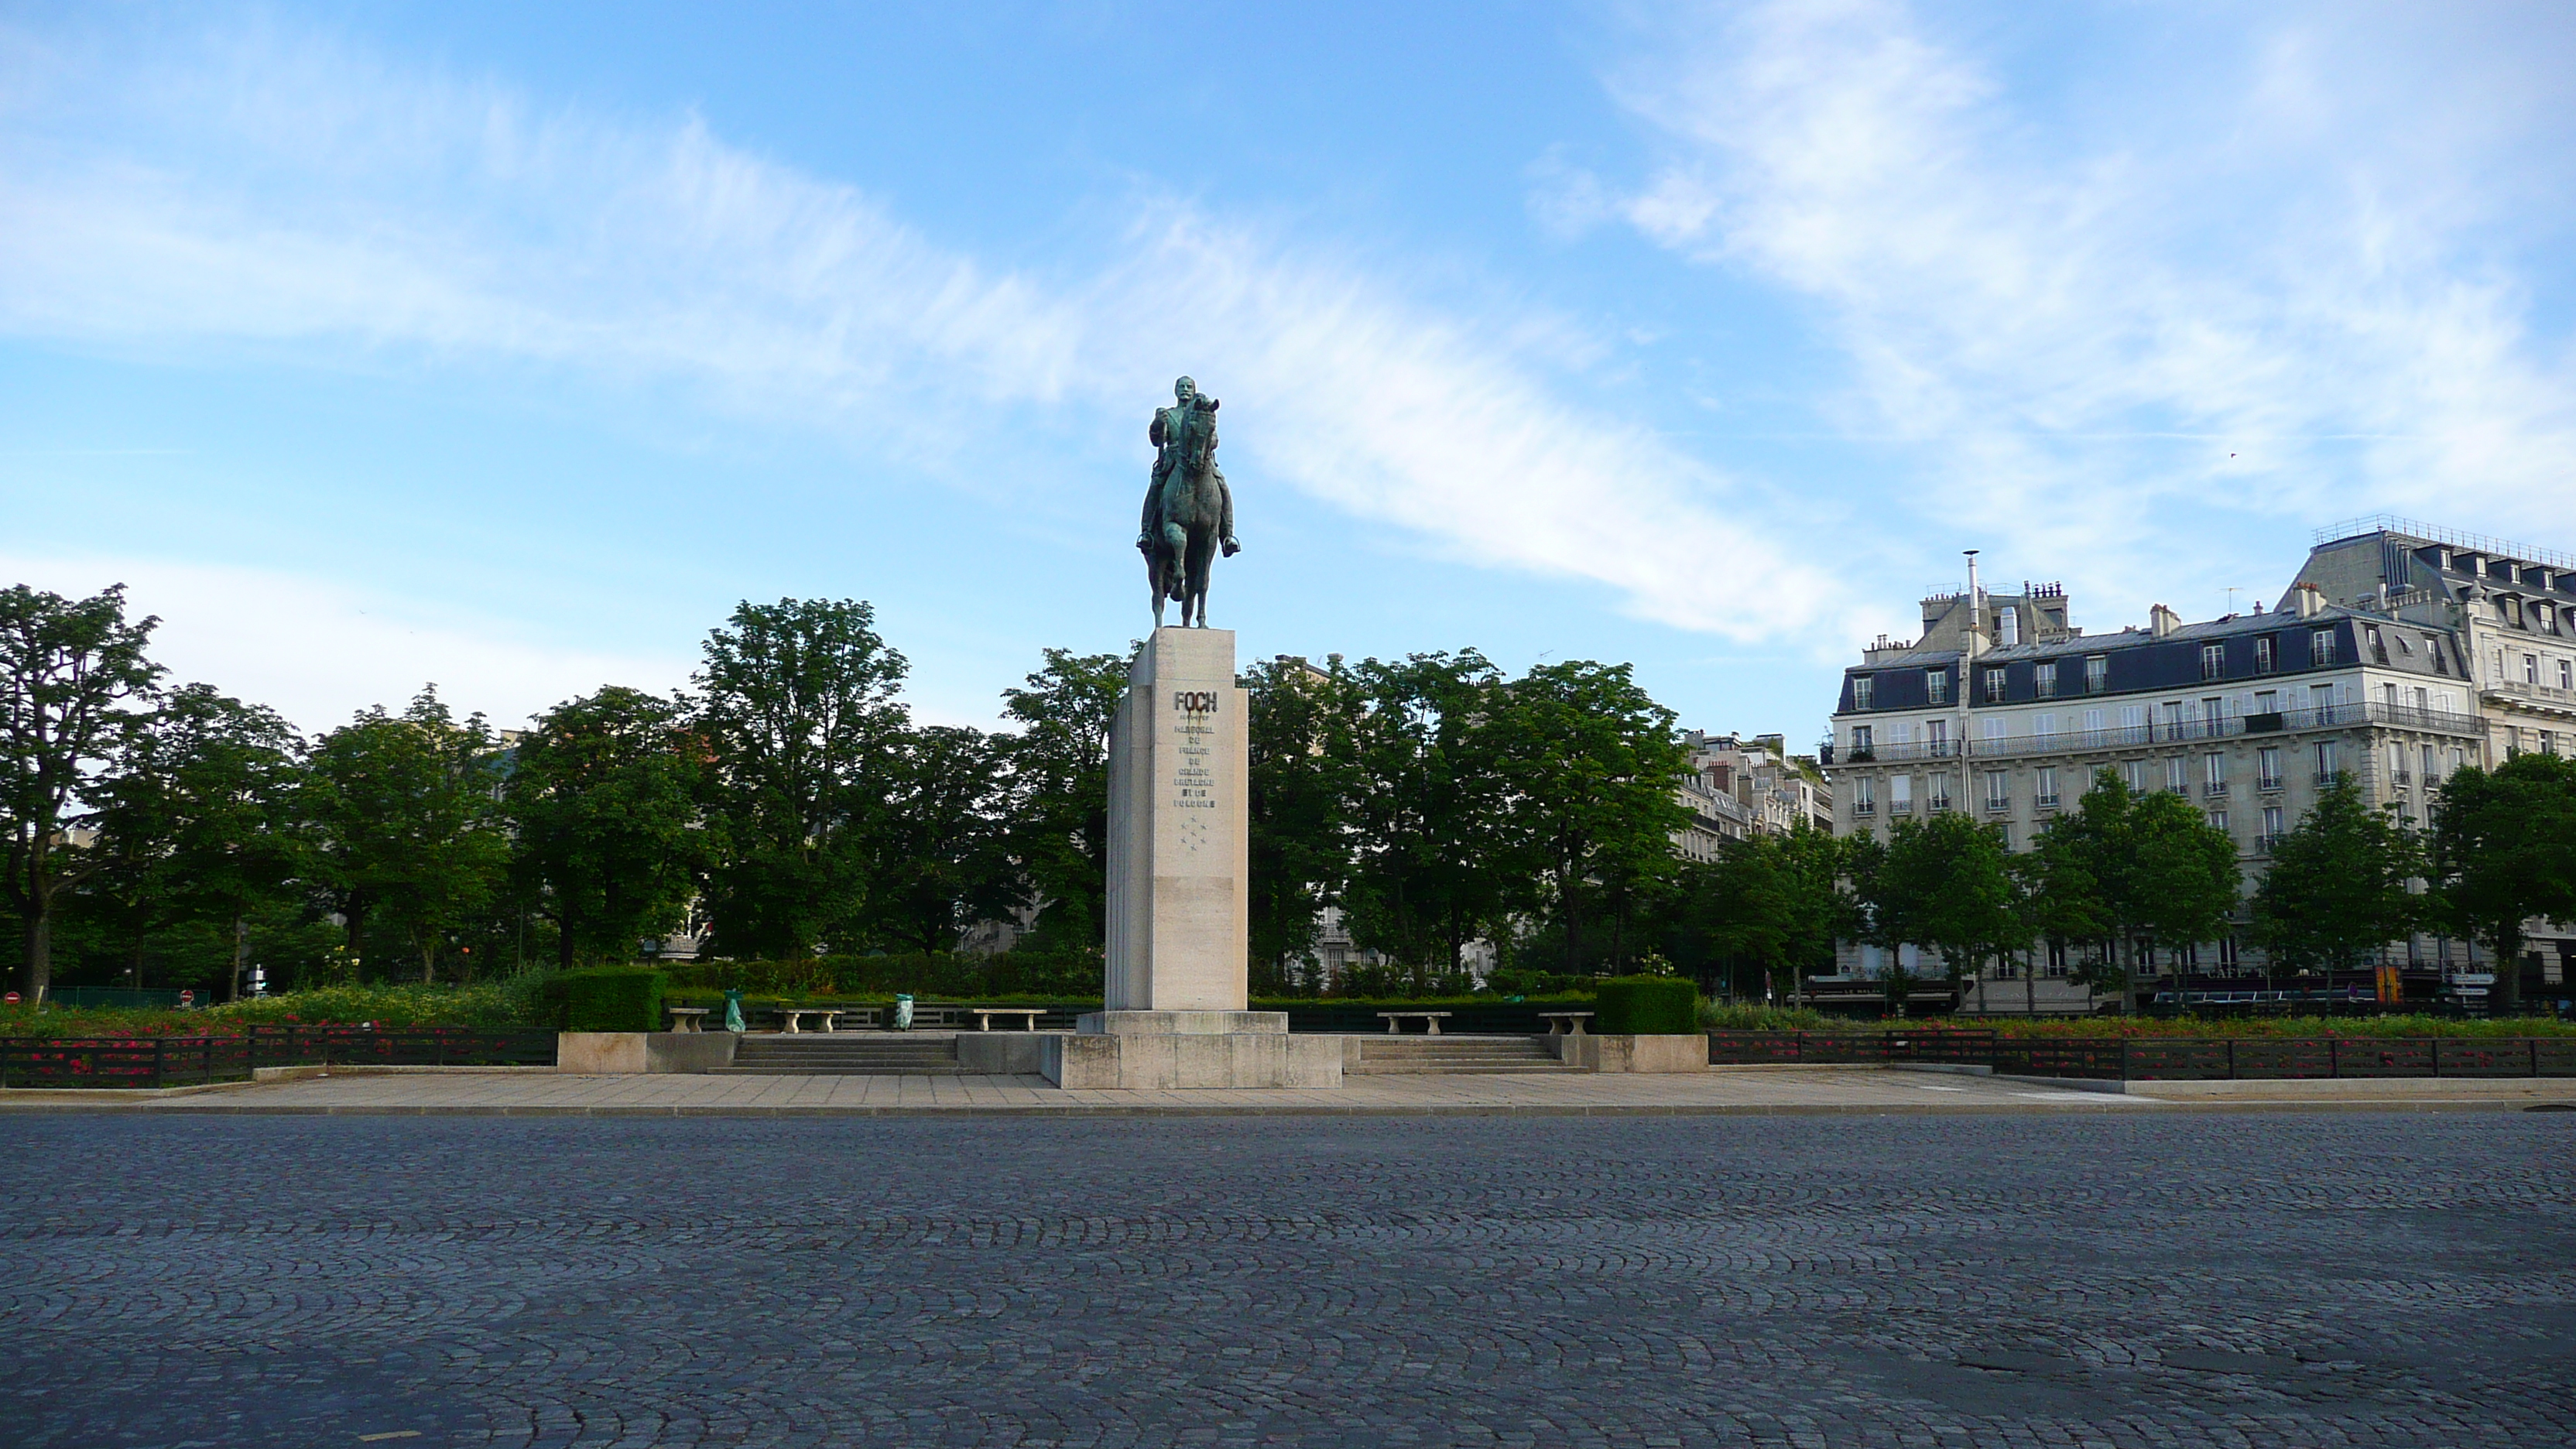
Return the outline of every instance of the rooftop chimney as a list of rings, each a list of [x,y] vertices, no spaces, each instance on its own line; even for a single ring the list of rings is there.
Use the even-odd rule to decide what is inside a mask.
[[[2286,607],[2300,618],[2312,617],[2325,607],[2325,601],[2321,591],[2315,584],[2305,581],[2301,581],[2294,585]]]
[[[2156,637],[2164,637],[2174,632],[2182,626],[2182,620],[2178,613],[2160,602],[2152,607],[2150,617],[2151,633]]]

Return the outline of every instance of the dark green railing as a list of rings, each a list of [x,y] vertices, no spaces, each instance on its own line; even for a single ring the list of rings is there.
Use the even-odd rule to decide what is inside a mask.
[[[380,1066],[554,1065],[557,1039],[553,1032],[467,1028],[376,1029],[353,1027],[288,1025],[250,1027],[241,1035],[119,1038],[106,1037],[0,1038],[0,1088],[162,1088],[247,1079],[259,1067],[299,1065]]]
[[[2510,1038],[2476,1037],[2403,1038],[2343,1037],[2304,1039],[2244,1037],[2010,1038],[1986,1030],[1902,1033],[1710,1032],[1711,1062],[1717,1064],[1803,1063],[1816,1065],[1926,1063],[1981,1065],[2014,1076],[2123,1081],[2280,1080],[2355,1078],[2493,1078],[2576,1077],[2576,1037]]]

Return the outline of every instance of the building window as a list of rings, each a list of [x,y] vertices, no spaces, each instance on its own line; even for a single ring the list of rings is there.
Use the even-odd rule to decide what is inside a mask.
[[[2279,713],[2279,701],[2278,690],[2266,690],[2254,693],[2253,713],[2264,715],[2271,715]]]
[[[1857,711],[1866,711],[1874,708],[1874,675],[1862,674],[1853,677],[1853,708]]]
[[[1949,697],[1949,676],[1946,670],[1928,670],[1924,673],[1928,702],[1935,704],[1946,703]]]
[[[2258,788],[2267,791],[2280,789],[2282,784],[2280,773],[2280,747],[2264,747],[2258,751]]]
[[[2177,756],[2166,760],[2166,789],[2173,793],[2187,793],[2187,763],[2182,757]]]
[[[1855,816],[1867,816],[1876,814],[1875,779],[1863,775],[1854,781],[1853,812]]]
[[[2124,762],[2123,771],[2125,782],[2131,791],[2142,793],[2146,790],[2146,762],[2133,760]]]
[[[2084,742],[2087,747],[2097,746],[2101,743],[2105,728],[2105,716],[2103,711],[2098,709],[2084,710],[2083,718]]]
[[[2337,772],[2336,744],[2333,740],[2317,741],[2313,747],[2316,782],[2320,784],[2330,782]]]
[[[2229,828],[2228,812],[2223,809],[2213,809],[2207,812],[2207,821],[2212,828],[2223,833],[2227,832]]]
[[[2103,692],[2107,687],[2108,660],[2106,655],[2090,655],[2084,661],[2085,692],[2089,694]]]
[[[1927,750],[1932,757],[1946,757],[1950,752],[1947,730],[1948,720],[1940,717],[1926,721]]]
[[[2310,643],[2310,665],[2315,666],[2331,665],[2336,662],[2336,643],[2334,631],[2330,628],[2311,630]]]
[[[2003,771],[1986,771],[1984,775],[1986,808],[1991,811],[2001,811],[2009,808],[2010,802],[2008,775]]]
[[[2527,653],[2522,656],[2523,677],[2525,684],[2534,685],[2539,684],[2539,667],[2538,656]]]
[[[2448,665],[2438,636],[2428,634],[2423,636],[2426,654],[2437,673],[2448,673]]]
[[[2212,643],[2203,645],[2200,651],[2201,677],[2204,681],[2225,678],[2225,651],[2223,643]]]
[[[2033,678],[2035,696],[2041,698],[2053,698],[2057,691],[2058,668],[2054,661],[2044,661],[2035,666]]]
[[[2226,756],[2222,753],[2214,752],[2204,755],[2204,777],[2205,793],[2213,796],[2226,794],[2227,786]]]
[[[2554,756],[2558,755],[2558,734],[2554,731],[2545,729],[2538,732],[2539,746],[2540,752],[2545,755]]]
[[[2015,849],[2012,823],[2008,820],[1996,823],[1993,827],[1997,833],[1998,844],[2003,851],[2010,852]]]
[[[1851,743],[1852,759],[1856,762],[1864,762],[1875,758],[1874,745],[1874,727],[1870,725],[1853,725],[1851,732]]]
[[[2391,743],[2390,750],[2392,781],[2401,785],[2408,783],[2410,778],[2406,747],[2401,743]]]
[[[1983,698],[1986,703],[1999,703],[2005,700],[2007,692],[2007,669],[1999,668],[1986,668],[1982,673]]]
[[[1889,777],[1889,810],[1891,814],[1909,814],[1912,810],[1912,787],[1913,777],[1909,774],[1900,774]]]
[[[2254,640],[2254,666],[2256,674],[2268,674],[2276,671],[2277,665],[2277,637],[2270,635],[2261,635]]]
[[[2423,783],[2429,788],[2437,783],[2437,753],[2435,747],[2427,744],[2420,747],[2419,759]]]
[[[2557,687],[2564,692],[2576,688],[2576,662],[2561,658],[2557,663]]]
[[[2384,664],[2388,662],[2387,653],[2379,628],[2375,625],[2367,625],[2364,630],[2366,647],[2377,662]]]

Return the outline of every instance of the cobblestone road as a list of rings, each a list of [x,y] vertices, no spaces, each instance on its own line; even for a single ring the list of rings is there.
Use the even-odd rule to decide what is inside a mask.
[[[31,1117],[0,1121],[0,1445],[33,1446],[832,1445],[1969,1445],[2556,1446],[2576,1438],[2576,1115],[2484,1114],[1842,1118],[1054,1121]]]

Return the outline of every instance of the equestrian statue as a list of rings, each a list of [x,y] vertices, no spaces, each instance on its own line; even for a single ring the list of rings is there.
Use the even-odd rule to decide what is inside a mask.
[[[1229,558],[1240,550],[1234,534],[1230,492],[1215,459],[1217,399],[1200,395],[1193,379],[1183,375],[1175,384],[1176,404],[1155,410],[1147,435],[1157,451],[1144,501],[1137,546],[1147,562],[1156,627],[1162,627],[1167,599],[1182,603],[1180,626],[1206,627],[1206,598],[1212,562],[1219,548]]]

